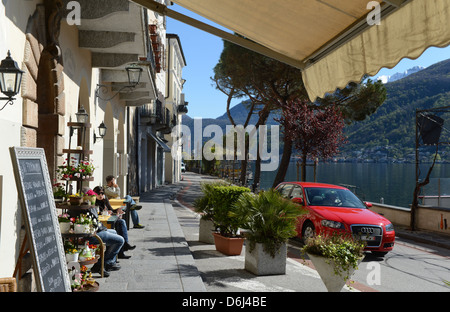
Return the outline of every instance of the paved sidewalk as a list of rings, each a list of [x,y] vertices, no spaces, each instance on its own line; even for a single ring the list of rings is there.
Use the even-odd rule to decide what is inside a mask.
[[[143,207],[138,212],[141,224],[145,225],[145,229],[135,229],[131,228],[128,232],[130,244],[137,246],[134,250],[125,252],[132,258],[119,260],[121,266],[120,270],[110,272],[110,276],[106,278],[96,278],[100,285],[99,292],[202,292],[206,290],[203,283],[171,203],[171,198],[182,188],[178,184],[159,188],[144,194],[140,198],[140,203]]]

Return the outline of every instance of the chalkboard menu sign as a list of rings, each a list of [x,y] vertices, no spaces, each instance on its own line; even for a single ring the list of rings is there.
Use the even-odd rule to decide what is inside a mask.
[[[33,267],[35,275],[36,284],[38,291],[49,292],[62,292],[71,291],[70,282],[64,252],[64,248],[59,226],[55,204],[52,191],[52,185],[49,174],[46,160],[44,150],[39,148],[27,148],[11,147],[10,151],[13,164],[18,192],[26,227],[28,240],[33,260]]]

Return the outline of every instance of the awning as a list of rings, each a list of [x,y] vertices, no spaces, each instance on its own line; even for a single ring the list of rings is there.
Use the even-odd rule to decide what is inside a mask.
[[[152,0],[132,0],[155,11],[186,23],[258,52],[302,69],[304,82],[311,100],[344,87],[351,81],[360,81],[364,74],[374,75],[383,67],[394,67],[403,57],[418,58],[429,46],[444,47],[450,44],[450,28],[447,23],[450,19],[450,0],[391,0],[387,1],[349,0],[175,0],[172,1],[250,40],[246,40],[195,20],[171,10]],[[366,18],[374,16],[373,4],[380,3],[380,25],[370,26]]]
[[[151,132],[147,132],[163,150],[164,152],[169,153],[171,152],[171,150],[169,146],[158,137],[152,133]]]

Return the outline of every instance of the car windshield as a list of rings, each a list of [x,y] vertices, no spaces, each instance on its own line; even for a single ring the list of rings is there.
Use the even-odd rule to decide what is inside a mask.
[[[361,200],[348,189],[321,188],[305,188],[305,192],[308,204],[312,206],[324,206],[337,207],[360,208],[367,208]]]

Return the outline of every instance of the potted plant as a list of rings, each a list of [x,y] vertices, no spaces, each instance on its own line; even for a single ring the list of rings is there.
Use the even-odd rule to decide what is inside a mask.
[[[90,189],[85,193],[83,193],[83,203],[87,204],[88,205],[95,205],[96,199],[96,193]]]
[[[215,231],[215,227],[213,221],[214,215],[214,211],[212,203],[213,190],[215,186],[226,185],[224,182],[216,182],[212,183],[201,183],[201,190],[203,195],[195,200],[193,204],[195,211],[201,215],[199,225],[199,241],[210,244],[214,244],[214,239],[213,232]]]
[[[64,185],[63,183],[58,183],[60,182],[53,184],[53,193],[55,201],[64,201],[66,200],[68,196],[65,190]]]
[[[69,195],[69,201],[70,205],[74,206],[78,206],[81,205],[83,198],[77,193],[75,194]]]
[[[60,228],[61,233],[69,233],[71,228],[72,222],[71,224],[70,216],[67,214],[63,214],[58,216],[58,220]]]
[[[69,181],[75,179],[77,180],[82,179],[82,180],[90,178],[93,174],[95,168],[92,162],[88,160],[82,160],[78,162],[78,159],[75,157],[71,157],[71,161],[66,163],[67,159],[62,165],[57,167],[57,173],[60,179]]]
[[[69,241],[67,241],[64,243],[64,247],[66,259],[67,262],[77,262],[78,260],[79,252],[73,243]]]
[[[235,208],[234,204],[242,193],[250,192],[249,188],[230,185],[228,186],[220,185],[213,187],[211,199],[211,203],[214,215],[213,220],[214,226],[217,232],[213,233],[215,246],[217,250],[227,255],[239,255],[242,250],[244,239],[238,232],[242,224],[242,218],[233,211]]]
[[[92,218],[90,214],[88,213],[86,214],[80,214],[76,219],[74,223],[74,232],[77,234],[89,233],[93,233],[96,229],[97,225],[96,218]]]
[[[245,269],[257,275],[264,275],[285,274],[286,270],[287,247],[286,244],[289,238],[296,236],[296,229],[297,219],[302,213],[299,206],[284,198],[276,190],[270,189],[261,192],[257,195],[249,193],[242,194],[235,204],[236,209],[235,213],[243,219],[243,223],[242,227],[245,231],[245,236],[247,243],[245,253]]]
[[[325,236],[319,235],[308,239],[302,250],[306,253],[316,269],[329,292],[339,292],[344,286],[347,281],[357,268],[364,257],[364,253],[365,243],[354,238],[349,234],[341,233]]]

